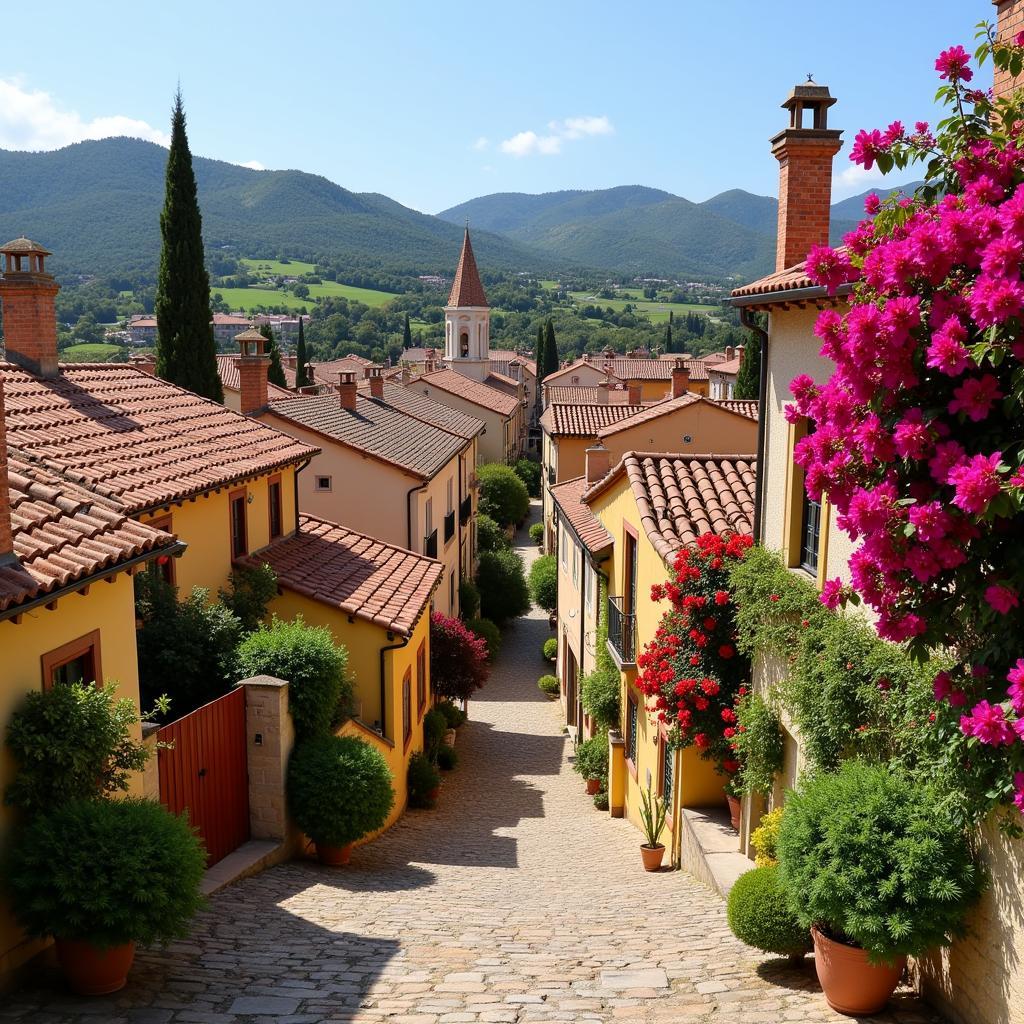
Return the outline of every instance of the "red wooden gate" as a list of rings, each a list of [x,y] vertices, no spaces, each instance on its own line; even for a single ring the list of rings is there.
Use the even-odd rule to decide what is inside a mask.
[[[190,821],[206,845],[208,866],[214,864],[246,841],[250,837],[246,739],[245,690],[240,687],[228,694],[161,728],[158,733],[158,743],[170,745],[158,747],[160,802],[176,815],[187,809]]]

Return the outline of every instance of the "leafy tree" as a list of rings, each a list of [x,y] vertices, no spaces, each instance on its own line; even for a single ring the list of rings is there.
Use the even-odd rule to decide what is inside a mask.
[[[516,474],[523,482],[526,487],[530,497],[539,498],[541,494],[541,464],[533,460],[524,458],[517,461],[513,467]]]
[[[252,632],[259,628],[266,616],[268,605],[277,595],[277,580],[276,575],[268,564],[265,563],[256,568],[240,567],[230,573],[228,591],[222,588],[218,590],[218,600],[237,616],[246,632]]]
[[[308,386],[312,383],[309,377],[307,366],[308,359],[304,333],[304,319],[300,314],[299,318],[298,335],[296,351],[296,387],[303,387]]]
[[[223,403],[223,394],[216,361],[216,345],[212,328],[209,278],[204,262],[201,218],[180,90],[176,93],[172,121],[172,135],[166,170],[164,207],[160,219],[162,242],[155,303],[157,323],[157,375],[207,398]]]
[[[740,365],[734,388],[734,397],[738,399],[758,399],[760,394],[760,374],[761,358],[760,345],[752,341],[744,347]]]
[[[498,463],[490,463],[479,467],[478,474],[480,485],[479,512],[492,518],[502,527],[514,526],[523,520],[529,511],[529,495],[526,486],[511,467]]]
[[[435,695],[455,700],[469,700],[475,690],[483,686],[489,674],[487,643],[484,638],[475,634],[461,620],[438,613],[431,615],[430,630],[430,657],[431,689]]]
[[[272,330],[269,324],[264,324],[259,329],[261,334],[267,339],[270,362],[268,370],[268,381],[284,389],[288,387],[282,363],[281,353]]]
[[[536,559],[530,567],[529,578],[529,588],[531,597],[535,604],[546,611],[551,612],[557,607],[558,581],[557,561],[554,555],[545,555]]]
[[[481,551],[478,567],[477,585],[481,595],[481,615],[499,624],[529,611],[530,600],[521,558],[514,550]]]
[[[403,340],[403,347],[407,349],[412,347],[412,338],[409,314],[407,312],[404,317]]]
[[[670,321],[666,326],[665,341],[665,353],[674,353],[672,324]]]
[[[554,372],[559,368],[559,356],[553,323],[551,318],[548,318],[545,328],[544,351],[544,368],[542,378]]]
[[[477,546],[479,552],[488,551],[505,550],[511,548],[511,543],[505,532],[492,517],[484,513],[479,513],[476,520],[477,530]],[[477,598],[479,604],[479,594]]]
[[[539,373],[542,370],[544,362],[544,341],[545,335],[543,323],[538,323],[537,328],[537,337],[535,347],[534,360],[538,368]]]

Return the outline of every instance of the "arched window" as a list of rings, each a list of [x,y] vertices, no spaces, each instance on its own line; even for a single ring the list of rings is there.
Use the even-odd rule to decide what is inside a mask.
[[[460,356],[467,359],[469,355],[469,337],[468,332],[463,331],[460,336]]]

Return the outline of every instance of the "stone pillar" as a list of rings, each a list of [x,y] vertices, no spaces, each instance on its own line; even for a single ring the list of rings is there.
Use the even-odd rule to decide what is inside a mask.
[[[625,751],[625,739],[619,730],[610,730],[608,735],[609,745],[609,769],[608,788],[609,810],[612,817],[623,817],[625,810],[626,776],[627,771]]]
[[[288,834],[285,788],[288,762],[294,742],[294,728],[289,712],[288,683],[266,674],[239,681],[236,685],[245,687],[246,703],[246,732],[249,784],[250,830],[253,839],[284,840]]]

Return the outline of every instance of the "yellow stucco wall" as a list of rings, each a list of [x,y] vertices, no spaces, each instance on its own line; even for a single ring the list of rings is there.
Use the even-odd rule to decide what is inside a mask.
[[[131,577],[122,572],[110,583],[100,582],[92,584],[87,595],[72,594],[60,599],[53,611],[40,607],[24,614],[17,625],[10,620],[0,622],[0,736],[6,733],[7,724],[27,693],[42,690],[41,659],[43,655],[96,630],[100,631],[100,667],[105,681],[118,684],[118,693],[138,703],[138,672],[135,637],[134,589]],[[0,979],[34,955],[44,944],[26,939],[9,914],[0,895]],[[4,744],[0,750],[0,793],[13,779],[15,762]],[[0,848],[14,820],[13,810],[0,802]],[[133,792],[141,793],[142,775],[133,780]]]
[[[709,403],[699,402],[603,437],[603,443],[611,454],[611,465],[616,464],[627,451],[733,454],[757,454],[757,422]]]

